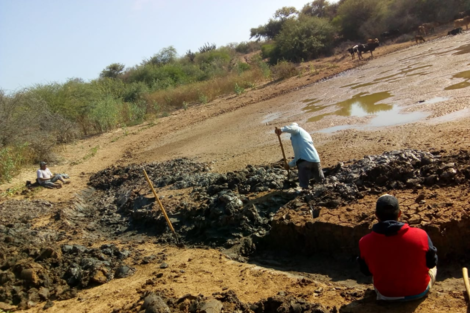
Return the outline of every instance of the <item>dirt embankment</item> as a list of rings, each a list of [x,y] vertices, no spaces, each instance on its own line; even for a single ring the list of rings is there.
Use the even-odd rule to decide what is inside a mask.
[[[468,234],[469,129],[467,120],[415,124],[367,131],[350,130],[330,135],[315,133],[313,137],[325,168],[326,183],[313,189],[311,193],[299,196],[294,189],[295,179],[287,182],[281,164],[279,147],[269,122],[261,122],[268,116],[279,116],[275,123],[280,124],[303,118],[298,103],[319,92],[330,94],[332,103],[336,103],[335,93],[344,81],[309,85],[317,80],[366,63],[353,63],[344,57],[333,57],[317,62],[320,71],[261,86],[239,97],[223,97],[208,105],[190,107],[158,121],[81,141],[60,151],[65,165],[52,166],[54,170],[71,174],[73,183],[54,193],[49,190],[38,190],[0,203],[0,308],[5,310],[26,309],[40,313],[45,306],[49,312],[137,312],[157,308],[164,311],[195,312],[207,304],[226,311],[257,312],[391,312],[466,312],[459,270],[468,260],[469,247],[464,239]],[[358,278],[356,265],[350,261],[357,252],[357,241],[375,223],[372,213],[376,197],[385,192],[395,194],[400,200],[404,221],[427,230],[438,249],[441,262],[437,284],[427,299],[413,303],[377,305],[370,281]],[[432,57],[429,50],[441,42],[424,44],[374,60],[354,72],[353,78],[375,77],[381,66],[390,66],[397,59]],[[177,248],[142,174],[142,167],[147,170],[186,248]],[[440,115],[465,107],[463,88],[452,101],[430,105]],[[415,87],[411,97],[417,101],[443,95],[427,86],[425,91]],[[398,46],[380,46],[377,55],[383,56]],[[439,63],[455,66],[458,62],[443,56]],[[401,89],[401,99],[409,98],[408,92]],[[30,173],[17,179],[31,180]],[[290,146],[285,146],[288,155],[293,155]],[[306,128],[317,129],[307,122]]]
[[[470,156],[467,151],[448,155],[436,150],[432,153],[414,150],[397,150],[324,169],[326,182],[315,186],[310,193],[300,195],[292,187],[295,183],[285,180],[286,172],[279,163],[268,166],[248,166],[245,170],[221,174],[212,172],[209,164],[200,163],[187,159],[178,159],[161,163],[108,168],[93,175],[90,180],[91,189],[81,195],[80,200],[58,208],[48,202],[36,202],[37,211],[30,213],[28,201],[4,202],[1,207],[3,224],[0,228],[0,240],[6,244],[0,249],[2,288],[0,292],[0,302],[11,303],[23,309],[35,306],[37,302],[48,300],[46,307],[52,306],[54,301],[77,297],[79,290],[105,284],[117,278],[132,276],[136,271],[135,266],[156,263],[163,269],[167,267],[167,253],[142,254],[132,237],[139,233],[143,236],[137,243],[153,238],[157,244],[175,243],[175,238],[168,228],[161,212],[154,209],[155,201],[141,172],[144,167],[157,189],[163,193],[162,201],[174,226],[187,248],[207,247],[218,248],[227,258],[245,262],[263,251],[281,252],[285,250],[318,255],[356,255],[358,239],[367,233],[374,222],[369,210],[378,194],[387,192],[401,194],[404,222],[426,229],[439,249],[442,262],[451,262],[461,258],[468,259],[469,245],[464,241],[456,239],[469,235],[468,181],[470,177]],[[313,309],[323,312],[333,312],[342,306],[342,301],[337,302],[336,308],[326,309],[319,304],[282,297],[281,300],[269,300],[248,306],[234,300],[227,301],[243,312],[271,312],[270,306],[290,311],[294,306],[303,312]],[[183,299],[153,301],[159,303],[197,308],[204,303],[203,298],[192,297],[190,302]],[[362,289],[352,288],[350,299],[362,299],[365,295]],[[50,214],[50,218],[33,227],[30,223],[33,219]],[[118,238],[126,244],[98,244]],[[158,274],[155,279],[147,281],[148,286],[159,285]],[[124,310],[138,310],[139,306],[125,306]],[[69,243],[79,239],[86,245]],[[443,197],[453,193],[452,201]],[[227,294],[217,296],[225,300]]]

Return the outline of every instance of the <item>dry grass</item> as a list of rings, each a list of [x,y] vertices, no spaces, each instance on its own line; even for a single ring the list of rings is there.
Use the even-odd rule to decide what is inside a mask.
[[[219,96],[234,93],[237,85],[243,88],[253,87],[254,83],[264,79],[263,73],[261,69],[255,68],[255,69],[244,72],[239,75],[237,74],[230,74],[226,76],[213,79],[208,81],[200,82],[165,90],[161,90],[151,94],[146,97],[147,103],[158,106],[162,110],[179,108],[183,108],[189,104],[199,103],[204,104],[215,99]]]

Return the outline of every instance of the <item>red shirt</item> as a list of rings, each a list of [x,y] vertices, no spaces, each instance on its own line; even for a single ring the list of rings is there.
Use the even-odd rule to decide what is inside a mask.
[[[429,269],[426,264],[426,254],[430,248],[429,245],[430,239],[425,231],[417,228],[411,228],[408,224],[404,224],[395,234],[387,236],[374,231],[360,239],[359,246],[361,254],[361,259],[365,261],[373,278],[375,288],[383,295],[389,297],[401,297],[417,295],[425,291],[430,281],[430,277],[428,273]]]

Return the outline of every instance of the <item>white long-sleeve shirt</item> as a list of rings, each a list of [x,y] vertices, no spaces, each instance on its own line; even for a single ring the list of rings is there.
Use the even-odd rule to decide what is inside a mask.
[[[306,131],[295,123],[291,124],[292,125],[282,127],[281,130],[283,132],[290,133],[292,137],[290,137],[294,152],[294,160],[290,161],[288,166],[292,167],[296,166],[297,161],[300,159],[310,162],[320,162],[320,158],[313,144],[312,136]]]

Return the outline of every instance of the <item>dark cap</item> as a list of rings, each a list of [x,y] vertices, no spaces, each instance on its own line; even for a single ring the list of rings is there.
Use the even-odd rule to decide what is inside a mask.
[[[44,161],[41,161],[40,164],[40,166],[44,166],[48,164]]]
[[[399,206],[398,199],[392,195],[386,194],[378,198],[376,205],[376,213],[378,217],[382,220],[394,219],[398,218],[399,210]]]

